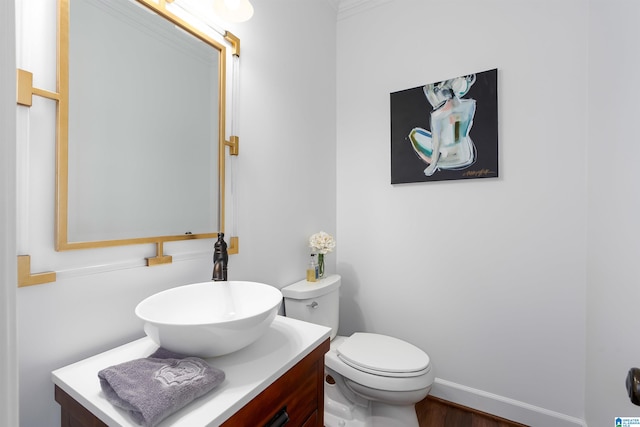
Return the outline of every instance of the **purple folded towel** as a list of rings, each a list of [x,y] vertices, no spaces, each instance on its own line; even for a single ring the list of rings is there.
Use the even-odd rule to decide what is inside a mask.
[[[225,375],[223,371],[212,367],[204,360],[194,357],[188,357],[160,348],[149,357],[130,361],[101,370],[98,375],[102,389],[110,403],[128,411],[138,424],[148,427],[153,427],[169,415],[182,408],[195,399],[207,393],[224,381]]]

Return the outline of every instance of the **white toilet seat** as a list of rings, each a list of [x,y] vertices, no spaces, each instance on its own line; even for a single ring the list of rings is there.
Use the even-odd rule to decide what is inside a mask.
[[[343,362],[355,368],[371,374],[398,378],[403,377],[414,377],[426,374],[430,368],[430,360],[428,355],[416,346],[396,338],[384,335],[369,333],[354,333],[336,349],[338,356]]]
[[[330,351],[325,356],[325,365],[346,378],[367,387],[380,390],[395,391],[411,391],[424,389],[430,387],[435,379],[427,354],[416,348],[421,353],[426,357],[427,366],[423,367],[423,363],[408,367],[414,370],[416,366],[420,366],[421,370],[404,372],[391,372],[389,366],[398,371],[398,366],[394,367],[393,363],[382,366],[383,370],[379,369],[373,361],[364,357],[363,361],[357,359],[358,350],[350,351],[349,347],[355,347],[361,338],[358,338],[345,348],[350,358],[349,364],[344,357],[339,355],[339,351],[345,343],[349,343],[350,337],[337,336],[332,342]],[[382,335],[370,334],[375,336],[370,337],[374,343],[379,339],[378,343],[387,342],[386,338],[393,338]],[[402,343],[398,352],[402,354],[403,344],[411,345],[399,339]],[[426,361],[422,357],[422,362]]]

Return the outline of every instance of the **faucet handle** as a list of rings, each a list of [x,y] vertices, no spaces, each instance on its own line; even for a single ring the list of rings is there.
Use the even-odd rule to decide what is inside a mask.
[[[227,245],[224,239],[224,233],[218,233],[218,240],[214,243],[213,265],[213,269],[212,280],[217,281],[227,281],[227,270],[228,258]]]

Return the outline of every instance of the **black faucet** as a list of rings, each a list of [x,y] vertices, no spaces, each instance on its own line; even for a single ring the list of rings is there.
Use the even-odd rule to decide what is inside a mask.
[[[214,243],[213,266],[213,270],[212,281],[227,281],[227,272],[228,258],[227,245],[224,239],[224,233],[218,233],[218,240]]]

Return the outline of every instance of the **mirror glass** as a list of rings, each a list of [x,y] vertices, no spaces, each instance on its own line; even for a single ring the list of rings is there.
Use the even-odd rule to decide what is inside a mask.
[[[84,247],[142,243],[159,236],[173,236],[172,240],[183,238],[208,237],[224,229],[219,219],[221,188],[220,169],[225,168],[219,155],[224,136],[224,111],[220,111],[224,94],[224,48],[195,36],[188,28],[182,28],[143,6],[128,0],[69,0],[68,73],[68,131],[67,156],[68,178],[59,180],[59,228],[58,249],[74,249],[76,242]],[[65,155],[63,143],[58,155]]]

